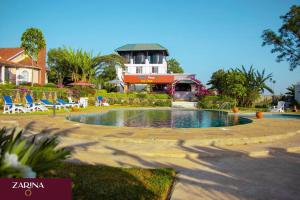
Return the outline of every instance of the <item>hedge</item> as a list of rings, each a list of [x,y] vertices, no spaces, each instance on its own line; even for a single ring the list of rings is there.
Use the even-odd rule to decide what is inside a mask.
[[[89,97],[90,105],[94,104],[96,96],[103,96],[111,104],[129,105],[142,106],[171,106],[171,97],[167,94],[159,94],[137,93],[109,93],[105,90],[98,90],[90,88],[80,88],[76,87],[70,88],[60,88],[52,87],[51,84],[43,87],[41,86],[17,86],[9,84],[4,85],[0,85],[0,95],[2,96],[7,95],[11,96],[15,102],[19,101],[20,102],[25,103],[25,98],[24,98],[27,93],[31,94],[36,101],[40,99],[45,98],[54,101],[56,97],[62,98],[67,100],[67,96],[73,96],[73,98],[77,99],[80,97]],[[0,99],[0,104],[3,104],[3,98]]]

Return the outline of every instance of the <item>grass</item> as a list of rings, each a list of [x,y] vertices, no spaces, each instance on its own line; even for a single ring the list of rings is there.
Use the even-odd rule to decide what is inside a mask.
[[[81,164],[63,163],[62,166],[43,174],[42,177],[61,178],[71,178],[73,183],[72,187],[73,199],[78,200],[92,200],[96,199],[115,200],[119,199],[126,200],[166,200],[175,176],[175,171],[169,168],[153,169],[129,168],[119,168],[115,167]]]

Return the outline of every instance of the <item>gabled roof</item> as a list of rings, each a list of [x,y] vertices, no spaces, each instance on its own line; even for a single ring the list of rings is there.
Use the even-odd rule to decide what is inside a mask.
[[[38,63],[35,61],[32,62],[32,59],[30,57],[26,57],[26,58],[18,62],[18,63],[29,66],[32,66],[33,63],[33,66],[40,67],[36,64]]]
[[[11,58],[18,54],[19,53],[20,53],[24,50],[21,48],[0,48],[0,56],[1,58],[6,60]]]
[[[30,68],[34,68],[39,69],[40,67],[35,60],[34,62],[33,60],[33,67],[32,64],[32,60],[30,57],[26,57],[26,58],[17,62],[12,61],[12,59],[24,52],[23,48],[0,48],[0,64],[2,64],[8,66],[19,67]]]
[[[18,63],[6,60],[2,58],[0,58],[0,64],[7,66],[17,67],[26,68],[32,68],[39,69],[39,67],[35,65],[34,66],[22,64],[23,63]]]
[[[129,51],[164,51],[169,55],[168,51],[169,50],[159,44],[151,43],[138,43],[136,44],[127,44],[118,48],[115,50],[116,52]]]

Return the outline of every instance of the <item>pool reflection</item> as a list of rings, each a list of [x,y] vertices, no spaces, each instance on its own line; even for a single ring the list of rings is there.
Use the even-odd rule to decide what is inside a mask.
[[[70,120],[88,124],[92,124],[112,126],[144,127],[156,127],[179,128],[189,128],[212,127],[230,126],[234,125],[247,123],[251,122],[251,120],[232,115],[227,115],[227,113],[221,113],[217,111],[199,110],[151,110],[153,109],[145,110],[141,110],[136,109],[132,110],[112,110],[106,113],[98,113],[72,116],[69,118]]]

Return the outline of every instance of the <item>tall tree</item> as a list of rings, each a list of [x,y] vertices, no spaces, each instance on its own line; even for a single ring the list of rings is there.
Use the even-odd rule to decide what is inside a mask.
[[[41,49],[45,48],[46,44],[43,34],[41,30],[36,28],[29,28],[22,34],[21,41],[21,47],[24,48],[25,54],[31,57],[32,63],[32,67],[33,65],[33,61],[37,61],[38,57],[38,55]],[[32,78],[33,76],[33,69],[32,71]],[[33,84],[33,78],[32,80],[32,86]]]
[[[181,64],[175,59],[173,58],[167,61],[168,68],[167,72],[168,70],[168,73],[184,73],[184,72],[183,68],[179,65]]]
[[[287,89],[286,87],[287,92],[285,94],[292,97],[292,99],[295,99],[295,89],[296,85],[294,84],[290,85]]]
[[[222,69],[221,69],[217,71],[212,74],[211,78],[208,82],[207,85],[211,85],[210,89],[214,89],[218,90],[219,93],[223,93],[225,85],[225,76],[227,72],[226,72]]]
[[[272,48],[271,53],[278,53],[277,62],[281,62],[281,61],[285,60],[289,62],[291,71],[298,67],[300,64],[300,6],[293,5],[290,9],[288,13],[280,17],[283,21],[283,25],[281,27],[278,31],[279,33],[277,34],[273,31],[269,29],[265,30],[262,35],[263,41],[262,45],[273,45],[273,50]]]
[[[230,97],[234,97],[240,105],[245,106],[252,106],[255,101],[264,90],[267,90],[272,93],[272,89],[265,83],[272,78],[272,74],[265,74],[265,69],[261,72],[255,69],[251,66],[247,71],[243,65],[241,68],[230,69],[226,71],[222,70],[219,70],[213,73],[211,79],[208,83],[208,85],[211,85],[211,89],[216,89],[223,95]]]
[[[116,86],[111,85],[106,82],[115,79],[117,76],[116,70],[116,66],[119,66],[123,68],[125,67],[124,62],[125,64],[125,60],[123,57],[116,54],[108,54],[110,55],[98,56],[96,59],[96,60],[98,64],[96,68],[96,78],[97,76],[96,83],[103,86],[105,86],[103,87],[109,91],[110,91]]]
[[[55,75],[58,84],[64,84],[70,82],[70,80],[76,82],[80,80],[90,82],[103,84],[105,82],[116,78],[116,73],[115,66],[118,65],[124,68],[124,58],[118,55],[114,54],[105,55],[101,56],[100,55],[94,56],[92,52],[87,52],[80,49],[74,49],[65,47],[61,47],[63,48],[50,49],[48,53],[48,64],[51,70],[49,74]]]
[[[57,84],[62,85],[67,77],[70,78],[71,69],[68,67],[69,65],[66,59],[66,53],[64,48],[52,48],[54,49],[50,49],[47,54],[48,56],[47,63],[50,69],[50,70],[48,73],[48,78],[50,82],[53,82]]]
[[[251,65],[249,69],[248,72],[244,66],[242,66],[241,69],[237,69],[240,73],[244,75],[245,79],[244,86],[246,90],[245,91],[245,96],[241,99],[241,103],[245,106],[252,106],[255,101],[260,95],[260,94],[266,90],[270,92],[271,93],[273,93],[273,91],[270,87],[266,85],[267,80],[269,80],[272,78],[272,74],[265,74],[265,70],[261,71],[263,72],[258,72],[260,71],[254,69]]]

